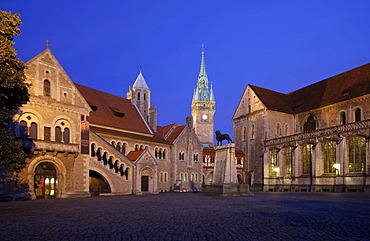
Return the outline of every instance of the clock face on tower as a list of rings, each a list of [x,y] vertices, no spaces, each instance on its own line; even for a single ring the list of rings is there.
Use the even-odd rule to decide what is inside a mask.
[[[208,118],[209,117],[205,114],[203,114],[202,117],[203,120],[207,120]]]

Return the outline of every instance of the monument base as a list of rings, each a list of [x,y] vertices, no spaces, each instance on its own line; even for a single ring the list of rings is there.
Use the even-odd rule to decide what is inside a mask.
[[[218,184],[204,185],[202,188],[202,194],[209,195],[228,196],[248,196],[250,195],[249,186],[248,184],[238,184],[233,183],[229,184]]]

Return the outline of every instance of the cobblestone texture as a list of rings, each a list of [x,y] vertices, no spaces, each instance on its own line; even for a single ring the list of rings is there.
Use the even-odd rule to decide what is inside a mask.
[[[0,203],[0,240],[370,240],[370,193],[256,193],[252,196],[244,197],[219,197],[188,193],[165,193],[156,195],[101,197],[74,199],[60,199],[25,201]]]

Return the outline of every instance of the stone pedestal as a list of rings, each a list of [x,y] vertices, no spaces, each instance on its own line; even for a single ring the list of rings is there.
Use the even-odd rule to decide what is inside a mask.
[[[229,144],[215,147],[216,152],[215,155],[215,162],[213,174],[213,180],[212,184],[203,186],[202,189],[202,193],[211,195],[234,196],[244,196],[249,195],[249,184],[238,184],[235,152],[235,146],[234,142]]]

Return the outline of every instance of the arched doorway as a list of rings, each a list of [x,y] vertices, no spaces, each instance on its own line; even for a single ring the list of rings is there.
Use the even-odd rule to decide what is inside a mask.
[[[101,194],[99,193],[111,193],[111,189],[108,183],[104,177],[102,175],[95,171],[91,170],[89,170],[89,186],[90,194],[93,196],[97,196]]]
[[[141,192],[147,193],[151,191],[151,185],[150,181],[151,179],[151,175],[152,173],[150,169],[146,168],[142,171],[141,178]]]
[[[35,170],[34,181],[34,191],[37,199],[38,198],[55,198],[57,191],[58,182],[57,177],[56,169],[54,165],[52,163],[48,162],[43,162],[38,165],[37,166]]]

